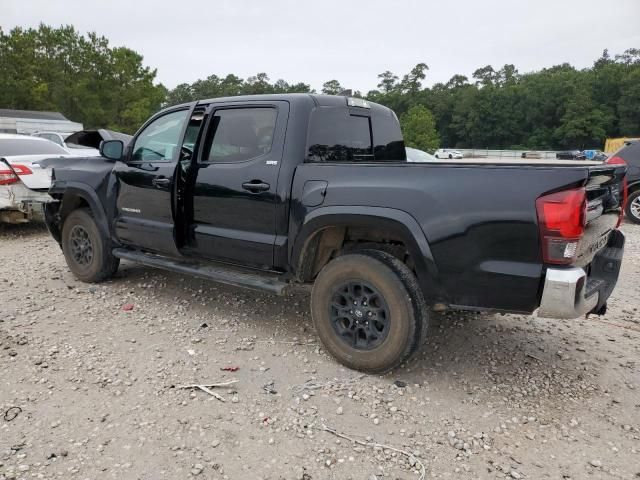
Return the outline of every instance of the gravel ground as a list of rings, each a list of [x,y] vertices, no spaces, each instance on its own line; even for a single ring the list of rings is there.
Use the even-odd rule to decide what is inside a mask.
[[[432,317],[428,342],[420,355],[398,371],[384,377],[362,376],[337,364],[316,341],[305,294],[277,298],[124,263],[115,278],[98,286],[79,283],[69,273],[60,250],[41,225],[0,226],[0,479],[187,479],[420,479],[424,467],[425,478],[475,479],[480,478],[565,479],[640,478],[640,325],[638,289],[640,277],[640,227],[624,225],[627,236],[626,261],[607,316],[569,321],[554,321],[519,315],[485,315],[454,313]],[[231,380],[238,382],[213,389],[224,402],[200,390],[180,389],[176,385],[217,383]],[[323,426],[355,439],[358,444],[325,430]]]

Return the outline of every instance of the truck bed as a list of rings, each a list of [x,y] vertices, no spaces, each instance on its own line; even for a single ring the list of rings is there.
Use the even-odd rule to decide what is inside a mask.
[[[600,196],[614,186],[620,193],[624,167],[586,161],[501,161],[486,159],[466,159],[424,163],[355,165],[351,164],[301,164],[295,172],[292,197],[305,203],[304,184],[310,180],[323,179],[328,183],[322,205],[293,211],[293,215],[308,215],[313,209],[352,205],[375,208],[380,206],[404,212],[414,218],[427,239],[432,255],[421,268],[434,270],[441,297],[449,305],[531,313],[539,304],[546,266],[543,262],[535,200],[547,193],[575,187],[587,186],[590,198]],[[606,217],[606,221],[595,222],[594,218],[585,238],[595,241],[617,223],[616,213]],[[294,222],[304,222],[304,218],[296,218]],[[608,213],[604,209],[598,216]]]

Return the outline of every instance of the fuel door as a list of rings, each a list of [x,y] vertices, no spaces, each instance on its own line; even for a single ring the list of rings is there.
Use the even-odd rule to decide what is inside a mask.
[[[304,185],[302,195],[302,204],[307,207],[315,207],[321,205],[324,201],[326,194],[328,183],[327,181],[319,180],[307,180]]]

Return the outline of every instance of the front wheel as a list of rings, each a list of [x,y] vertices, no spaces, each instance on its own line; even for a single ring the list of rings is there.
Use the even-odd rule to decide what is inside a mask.
[[[340,362],[350,368],[368,373],[378,374],[387,372],[399,366],[423,343],[426,331],[427,317],[425,302],[414,275],[408,267],[391,255],[378,251],[368,251],[361,253],[349,254],[336,258],[324,267],[316,279],[311,296],[311,311],[314,324],[320,338],[327,350]]]
[[[626,217],[633,223],[640,224],[640,189],[630,194],[627,203],[625,210]]]
[[[75,210],[68,215],[64,222],[62,230],[62,249],[68,266],[72,273],[81,281],[90,283],[99,282],[111,276],[117,271],[119,264],[119,259],[113,256],[108,245],[109,241],[102,235],[90,210],[84,209]]]

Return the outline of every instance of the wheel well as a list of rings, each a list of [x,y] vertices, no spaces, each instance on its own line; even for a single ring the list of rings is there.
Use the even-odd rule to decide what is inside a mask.
[[[90,208],[89,204],[84,198],[79,195],[73,194],[65,194],[62,201],[59,213],[59,217],[60,219],[59,224],[61,229],[63,222],[69,214],[73,211],[80,208]]]
[[[379,250],[391,254],[407,265],[415,273],[415,268],[410,256],[408,248],[401,235],[392,230],[371,226],[336,226],[326,226],[312,235],[306,241],[298,260],[296,271],[299,280],[305,282],[313,280],[324,266],[332,259],[346,253],[364,250]]]
[[[67,216],[73,211],[79,208],[90,208],[88,202],[80,196],[72,193],[68,193],[63,196],[58,194],[52,196],[59,202],[51,202],[45,204],[44,211],[45,221],[52,235],[57,242],[60,243],[63,224]]]

